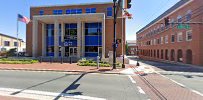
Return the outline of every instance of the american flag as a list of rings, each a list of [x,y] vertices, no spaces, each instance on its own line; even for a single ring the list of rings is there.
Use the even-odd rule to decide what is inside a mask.
[[[30,19],[26,17],[19,14],[18,15],[18,21],[24,22],[24,23],[28,24],[30,21]]]

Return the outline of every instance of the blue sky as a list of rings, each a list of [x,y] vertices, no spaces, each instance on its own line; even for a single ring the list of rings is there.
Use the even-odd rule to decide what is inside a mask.
[[[0,33],[7,34],[7,35],[16,36],[16,28],[17,20],[16,22],[17,14],[19,13],[25,16],[29,17],[29,14],[30,6],[50,5],[61,4],[76,4],[81,3],[100,2],[111,2],[114,0],[1,0],[0,7],[0,17]],[[128,11],[133,14],[133,19],[127,20],[126,25],[126,32],[127,40],[135,40],[136,38],[136,32],[165,11],[179,1],[180,0],[132,0],[132,8]],[[26,26],[24,23],[19,23],[19,37],[25,40]]]

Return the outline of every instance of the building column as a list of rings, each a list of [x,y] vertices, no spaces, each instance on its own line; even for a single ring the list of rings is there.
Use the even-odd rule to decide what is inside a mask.
[[[77,23],[77,57],[79,57],[80,59],[81,53],[81,40],[82,42],[81,38],[82,40],[81,35],[81,23],[80,19]]]
[[[45,57],[46,57],[46,36],[45,25],[46,24],[42,23],[42,56]]]
[[[81,36],[82,42],[81,40],[82,43],[82,45],[81,50],[82,48],[81,52],[81,56],[84,57],[85,55],[85,30],[84,32],[85,28],[85,25],[84,24],[86,23],[82,22],[81,26],[82,24],[82,38]]]
[[[32,31],[32,55],[33,57],[37,57],[38,51],[37,53],[38,49],[38,22],[36,18],[33,18],[33,22]]]
[[[64,43],[65,39],[64,41],[65,31],[65,27],[63,21],[61,24],[61,41]],[[65,47],[63,46],[62,47],[61,51],[62,49],[61,54],[61,56],[64,57],[65,55]],[[61,45],[65,45],[63,44]]]
[[[54,58],[60,57],[59,56],[59,22],[56,20],[54,23]]]
[[[104,60],[105,57],[105,14],[102,22],[102,57]]]

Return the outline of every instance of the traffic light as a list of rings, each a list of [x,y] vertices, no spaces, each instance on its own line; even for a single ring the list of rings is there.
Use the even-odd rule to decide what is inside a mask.
[[[127,9],[130,9],[131,7],[131,0],[125,0],[125,7],[123,8]]]
[[[116,39],[116,44],[117,44],[121,43],[121,39]]]
[[[169,19],[170,21],[169,17],[167,17],[163,20],[165,20],[165,26],[169,26]]]

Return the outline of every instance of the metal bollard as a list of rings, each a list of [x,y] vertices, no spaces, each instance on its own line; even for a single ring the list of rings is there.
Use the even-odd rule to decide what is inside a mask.
[[[50,59],[50,63],[53,63],[52,58],[51,56]]]
[[[97,56],[97,69],[99,69],[99,66],[100,58],[101,57]]]
[[[70,59],[69,63],[72,64],[72,57],[68,58]]]
[[[40,57],[40,63],[42,63],[42,57]]]
[[[61,64],[63,64],[63,57],[61,57]]]

